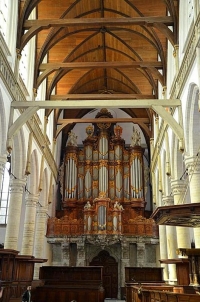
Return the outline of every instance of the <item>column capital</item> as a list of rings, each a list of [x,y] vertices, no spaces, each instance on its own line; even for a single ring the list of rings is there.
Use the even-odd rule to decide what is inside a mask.
[[[25,197],[26,202],[26,206],[34,206],[32,205],[36,206],[38,202],[39,196],[39,194],[34,194],[36,195],[27,192],[26,195],[26,199]]]
[[[47,208],[42,206],[38,206],[37,211],[37,219],[42,219],[42,218],[46,220],[47,220],[49,216],[48,217],[48,212]]]
[[[174,200],[173,196],[169,195],[170,196],[164,196],[162,197],[163,203],[165,206],[173,205],[174,204]]]
[[[18,179],[11,175],[10,178],[10,192],[16,193],[18,192],[23,193],[26,182],[26,181],[25,177],[24,179]]]
[[[178,195],[183,194],[185,193],[187,188],[187,184],[186,184],[185,180],[182,180],[178,179],[176,180],[171,180],[171,186],[173,193],[173,195]]]
[[[198,156],[185,157],[185,163],[187,170],[188,168],[188,173],[189,175],[194,174],[200,174],[200,160],[198,160],[199,158],[198,159],[199,154]]]

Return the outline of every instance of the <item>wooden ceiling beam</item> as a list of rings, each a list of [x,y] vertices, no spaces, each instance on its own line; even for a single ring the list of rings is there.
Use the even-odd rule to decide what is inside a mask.
[[[142,123],[149,124],[150,122],[149,118],[89,118],[81,118],[77,119],[71,118],[73,119],[59,119],[57,122],[57,124],[63,124],[80,123],[131,123],[129,122],[136,123]]]
[[[169,107],[174,107],[181,106],[181,101],[178,99],[143,99],[139,100],[133,99],[129,100],[125,99],[121,100],[116,99],[110,100],[101,100],[95,99],[97,100],[72,100],[60,101],[62,100],[52,101],[47,100],[45,101],[27,101],[25,102],[15,101],[11,103],[11,107],[16,108],[14,109],[21,108],[36,107],[39,109],[83,109],[104,108],[151,108],[155,106]]]
[[[113,94],[111,93],[105,94],[101,93],[103,94],[75,94],[57,95],[51,95],[50,100],[68,100],[72,99],[77,100],[75,99],[85,100],[89,100],[102,99],[100,100],[109,99],[107,100],[112,99],[152,99],[153,95],[134,94]]]
[[[23,25],[24,30],[28,30],[33,27],[35,28],[46,29],[52,27],[59,27],[80,26],[106,26],[113,25],[117,26],[117,25],[121,26],[123,25],[127,26],[134,25],[141,25],[152,26],[157,23],[165,24],[165,25],[169,26],[173,26],[173,18],[170,16],[165,16],[161,17],[138,17],[130,18],[132,17],[124,18],[76,18],[62,19],[30,20],[26,20]]]
[[[129,68],[136,67],[134,68],[144,67],[149,68],[147,67],[152,67],[162,69],[162,62],[158,61],[153,62],[153,61],[113,61],[109,62],[69,62],[61,63],[63,62],[51,63],[44,63],[39,66],[39,70],[41,71],[50,70],[57,70],[61,68],[77,69],[90,68]]]

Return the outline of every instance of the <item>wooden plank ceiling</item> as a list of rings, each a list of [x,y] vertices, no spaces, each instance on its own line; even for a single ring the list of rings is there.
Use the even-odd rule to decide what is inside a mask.
[[[46,100],[52,100],[89,99],[93,100],[98,99],[138,99],[138,103],[142,99],[158,99],[158,81],[165,87],[166,83],[166,55],[168,39],[172,45],[177,44],[177,21],[178,1],[168,0],[58,0],[27,0],[21,2],[21,9],[18,30],[18,49],[22,50],[31,37],[36,36],[37,48],[35,63],[35,70],[34,87],[37,91],[40,84],[45,80],[47,84],[46,93]],[[153,113],[150,109],[138,108],[124,109],[131,117],[148,119],[147,125],[151,125]],[[89,111],[85,109],[64,110],[63,118],[80,118]],[[63,128],[63,142],[66,143],[67,134],[70,129],[71,124]],[[34,7],[36,11],[36,20],[30,20],[29,16]],[[56,110],[55,133],[60,110]],[[148,142],[150,132],[146,133],[144,129],[144,134]],[[52,111],[48,110],[46,116]]]

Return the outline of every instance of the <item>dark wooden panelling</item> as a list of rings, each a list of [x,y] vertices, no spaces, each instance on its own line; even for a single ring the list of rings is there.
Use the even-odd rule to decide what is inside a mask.
[[[57,266],[53,267],[49,266],[45,266],[40,268],[40,278],[43,282],[43,285],[36,288],[36,289],[33,293],[33,300],[43,302],[49,301],[54,302],[66,302],[70,301],[75,300],[79,302],[84,302],[88,301],[93,302],[104,302],[104,290],[102,286],[102,267],[75,267]]]

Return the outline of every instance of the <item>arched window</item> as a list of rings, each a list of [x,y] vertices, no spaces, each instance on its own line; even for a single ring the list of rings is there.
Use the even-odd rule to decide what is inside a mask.
[[[7,156],[7,161],[5,165],[4,176],[3,174],[0,196],[0,224],[5,224],[7,223],[7,219],[9,202],[9,188],[10,174],[11,160],[11,156]]]

